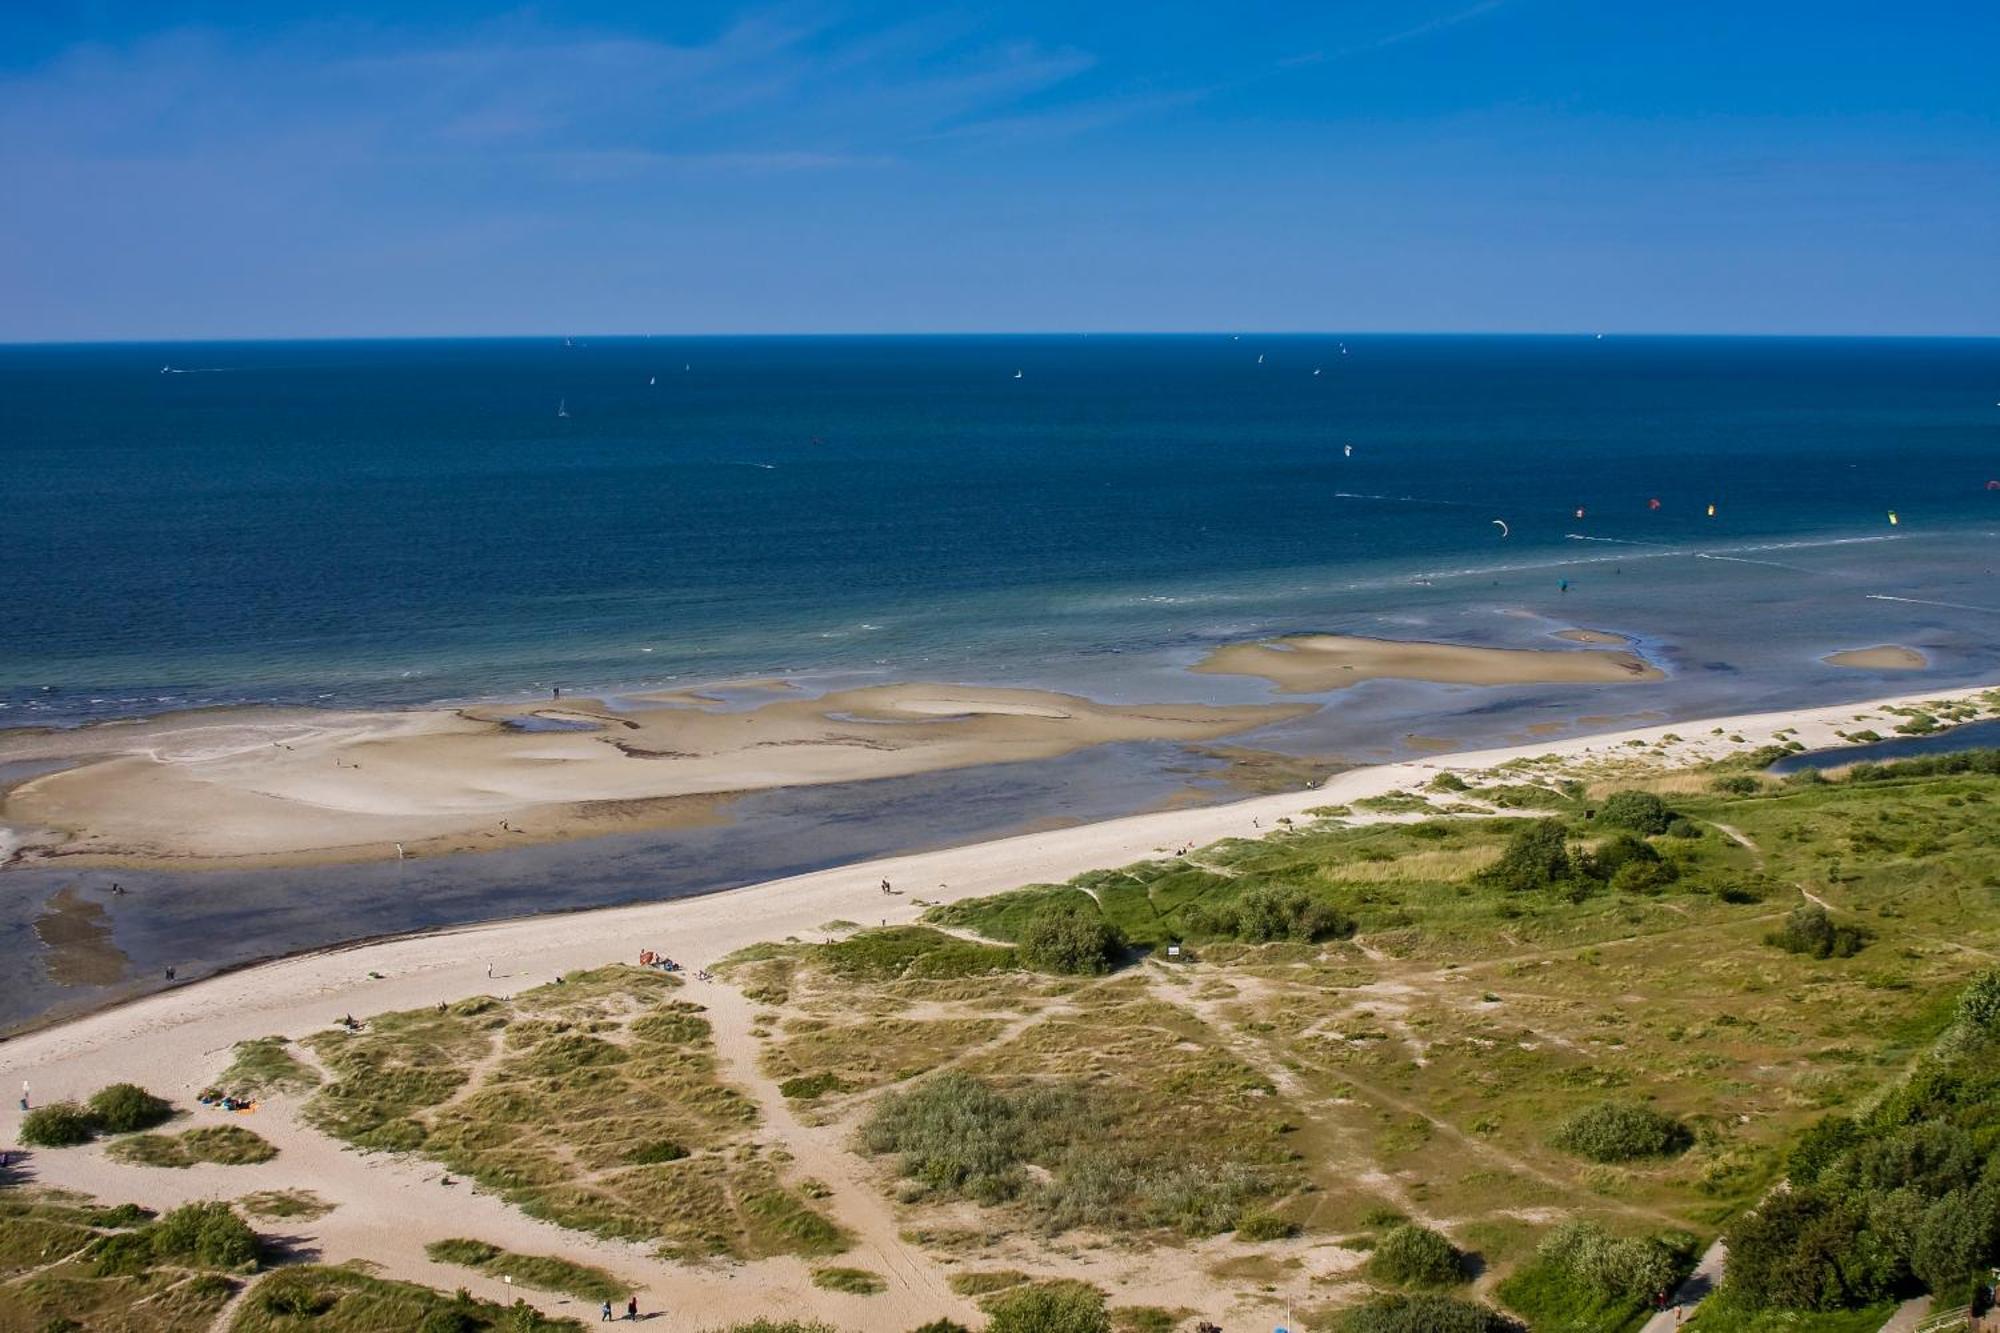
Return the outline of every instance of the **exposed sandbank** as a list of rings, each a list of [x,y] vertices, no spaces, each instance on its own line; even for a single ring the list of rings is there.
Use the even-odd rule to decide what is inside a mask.
[[[1643,682],[1664,679],[1664,673],[1630,651],[1501,648],[1317,634],[1292,636],[1269,641],[1224,645],[1192,669],[1202,673],[1260,676],[1288,693],[1318,693],[1380,678],[1476,685]]]
[[[1819,659],[1827,665],[1852,669],[1875,670],[1920,670],[1928,668],[1930,664],[1928,657],[1920,651],[1901,645],[1878,645],[1873,647],[1833,652]]]
[[[1552,636],[1566,641],[1592,645],[1621,646],[1631,642],[1628,636],[1611,632],[1582,628],[1571,628],[1555,632]]]
[[[849,690],[814,698],[784,693],[751,709],[725,710],[686,694],[634,711],[615,711],[595,701],[415,712],[206,714],[0,740],[0,759],[76,756],[78,766],[25,781],[0,801],[0,820],[33,830],[20,853],[24,859],[62,857],[80,864],[252,865],[375,859],[408,854],[437,854],[715,821],[729,796],[747,791],[884,778],[1056,756],[1114,741],[1215,739],[1310,712],[1310,706],[1107,705],[1044,691],[911,684]]]

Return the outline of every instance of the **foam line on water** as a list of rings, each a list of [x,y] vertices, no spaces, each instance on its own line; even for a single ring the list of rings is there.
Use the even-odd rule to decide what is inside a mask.
[[[1867,599],[1930,606],[1951,609],[1959,609],[1992,614],[2000,614],[2000,608],[1988,607],[1944,601],[1923,599],[1884,594],[1866,594]]]

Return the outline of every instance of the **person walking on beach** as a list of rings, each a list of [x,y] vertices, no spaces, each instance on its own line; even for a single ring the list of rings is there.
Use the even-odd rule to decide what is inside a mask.
[[[628,1301],[626,1318],[627,1316],[628,1321],[636,1321],[638,1317],[638,1303],[635,1294]]]
[[[613,1306],[607,1297],[602,1303],[601,1307],[600,1322],[609,1322],[613,1320]]]

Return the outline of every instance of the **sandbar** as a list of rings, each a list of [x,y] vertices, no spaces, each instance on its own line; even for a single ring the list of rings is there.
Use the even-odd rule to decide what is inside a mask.
[[[784,692],[752,708],[722,709],[689,695],[627,711],[590,701],[399,712],[209,714],[0,739],[0,758],[73,757],[77,765],[20,783],[0,801],[0,820],[25,831],[17,859],[101,865],[233,866],[320,863],[491,849],[623,830],[698,825],[724,818],[723,804],[743,792],[904,776],[980,765],[1053,758],[1093,745],[1123,741],[1216,739],[1301,715],[1310,705],[1109,705],[1045,691],[904,683],[847,690],[816,697]]]
[[[1665,673],[1630,651],[1500,648],[1323,634],[1308,634],[1220,647],[1192,669],[1203,673],[1259,676],[1286,693],[1318,693],[1383,678],[1472,685],[1647,682],[1664,679]]]
[[[1920,670],[1928,668],[1930,662],[1926,655],[1919,651],[1902,645],[1878,645],[1860,649],[1838,651],[1823,656],[1820,660],[1827,665],[1852,669],[1873,670]]]
[[[1552,637],[1571,642],[1594,645],[1621,646],[1631,642],[1627,636],[1611,632],[1582,628],[1571,628],[1555,632]]]

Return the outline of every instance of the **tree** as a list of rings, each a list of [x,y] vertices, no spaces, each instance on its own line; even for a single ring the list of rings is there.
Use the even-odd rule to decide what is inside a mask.
[[[1855,1204],[1814,1189],[1795,1189],[1772,1193],[1754,1211],[1739,1218],[1726,1233],[1729,1255],[1728,1284],[1750,1308],[1776,1307],[1809,1310],[1827,1310],[1862,1304],[1886,1292],[1885,1275],[1876,1272],[1861,1244],[1865,1218]]]
[[[1955,1189],[1932,1203],[1917,1226],[1910,1261],[1911,1272],[1934,1292],[1944,1292],[1970,1275],[1984,1261],[1992,1246],[1991,1219],[1980,1215],[1969,1192]]]
[[[1037,970],[1073,975],[1099,975],[1110,972],[1126,946],[1121,933],[1092,908],[1060,901],[1043,906],[1023,927],[1017,944],[1022,962]]]
[[[1647,791],[1625,790],[1612,793],[1598,810],[1595,817],[1598,823],[1629,830],[1645,837],[1665,833],[1673,821],[1674,813],[1659,796]]]
[[[1591,1105],[1563,1120],[1551,1140],[1555,1146],[1597,1162],[1612,1163],[1640,1158],[1678,1155],[1692,1145],[1693,1134],[1677,1119],[1645,1105],[1627,1102],[1602,1102]]]
[[[1344,1314],[1337,1326],[1341,1333],[1509,1333],[1520,1326],[1485,1306],[1438,1294],[1386,1294]]]
[[[260,1248],[257,1236],[225,1203],[211,1201],[185,1204],[164,1214],[148,1231],[155,1254],[158,1258],[216,1268],[238,1268],[256,1265]]]

